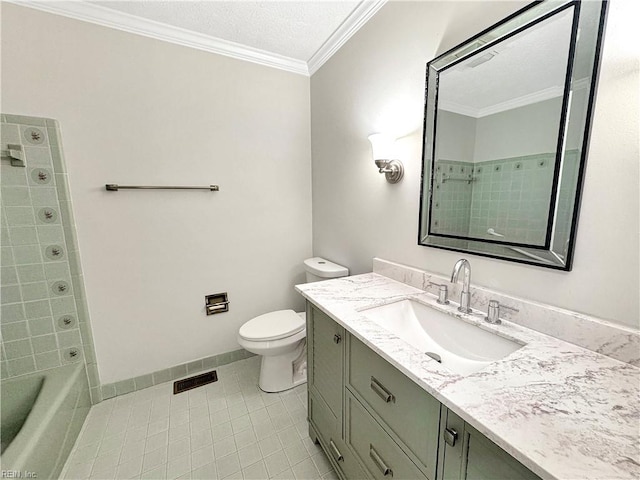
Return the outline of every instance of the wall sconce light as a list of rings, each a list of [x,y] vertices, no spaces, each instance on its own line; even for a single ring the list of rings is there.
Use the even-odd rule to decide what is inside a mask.
[[[401,160],[393,159],[395,139],[383,134],[371,134],[368,138],[372,145],[373,155],[373,159],[381,174],[384,173],[387,181],[393,184],[397,183],[403,178],[404,169]]]

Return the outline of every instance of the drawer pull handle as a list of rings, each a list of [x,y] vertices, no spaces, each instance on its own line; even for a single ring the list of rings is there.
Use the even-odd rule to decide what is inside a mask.
[[[333,338],[334,343],[339,344],[341,341],[341,336],[339,334],[335,334]]]
[[[379,397],[383,399],[386,403],[395,402],[395,396],[390,392],[372,376],[370,382],[370,387]]]
[[[458,434],[456,430],[448,428],[446,428],[443,434],[445,442],[446,443],[451,446],[455,446]]]
[[[375,450],[372,444],[370,444],[370,448],[369,455],[372,460],[376,466],[384,476],[388,476],[393,477],[393,471],[388,467],[384,461]]]
[[[333,455],[337,462],[338,461],[344,461],[344,458],[332,440],[330,440],[330,445],[332,452]]]

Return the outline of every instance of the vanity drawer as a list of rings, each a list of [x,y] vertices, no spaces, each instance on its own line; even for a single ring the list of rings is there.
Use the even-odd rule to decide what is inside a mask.
[[[346,442],[353,450],[372,478],[385,480],[393,478],[394,480],[403,479],[419,480],[427,478],[365,409],[360,402],[348,393],[346,397],[347,409],[346,415],[347,421]]]
[[[367,477],[351,449],[348,448],[342,437],[342,425],[327,406],[324,401],[318,398],[313,395],[309,395],[309,418],[311,422],[312,431],[310,431],[312,439],[314,438],[313,431],[314,431],[328,458],[330,458],[331,462],[341,478],[352,479],[363,479]]]
[[[394,439],[404,445],[424,467],[424,471],[428,477],[435,478],[441,404],[398,370],[350,334],[348,346],[348,384],[351,390],[361,398],[377,418],[388,426]]]

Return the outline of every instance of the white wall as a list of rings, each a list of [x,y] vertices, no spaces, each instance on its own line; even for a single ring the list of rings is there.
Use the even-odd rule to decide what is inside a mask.
[[[529,2],[389,2],[311,78],[312,125],[314,253],[350,267],[353,273],[371,271],[371,257],[376,256],[449,275],[454,262],[464,255],[417,245],[425,63],[429,60],[523,6]],[[611,2],[579,225],[573,272],[563,272],[464,254],[472,263],[472,283],[638,327],[639,323],[639,189],[638,54],[635,24],[634,1],[619,0]],[[403,136],[398,145],[406,173],[401,184],[389,185],[373,166],[367,135],[381,131]]]
[[[158,41],[5,3],[2,7],[2,112],[55,118],[60,120],[102,383],[108,383],[239,348],[235,334],[243,321],[270,310],[285,308],[303,309],[303,302],[292,286],[305,280],[301,261],[311,255],[311,211],[309,78]],[[220,184],[220,192],[136,191],[105,192],[104,183],[137,184]],[[229,313],[205,317],[204,295],[228,290],[231,303]]]

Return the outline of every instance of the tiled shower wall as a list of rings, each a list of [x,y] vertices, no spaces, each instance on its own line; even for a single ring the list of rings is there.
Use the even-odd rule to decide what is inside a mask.
[[[1,378],[4,379],[54,368],[68,363],[85,362],[93,404],[102,401],[97,365],[90,326],[66,171],[64,163],[59,126],[56,120],[3,114],[1,120],[1,254]],[[20,145],[24,153],[25,167],[11,166],[9,158],[8,144]]]
[[[533,244],[544,244],[555,160],[554,154],[548,153],[488,161],[476,163],[446,160],[438,160],[436,167],[436,180],[433,201],[432,220],[435,232],[446,234],[498,240],[503,239],[486,233],[490,227],[510,241]],[[566,158],[572,157],[569,153]]]

